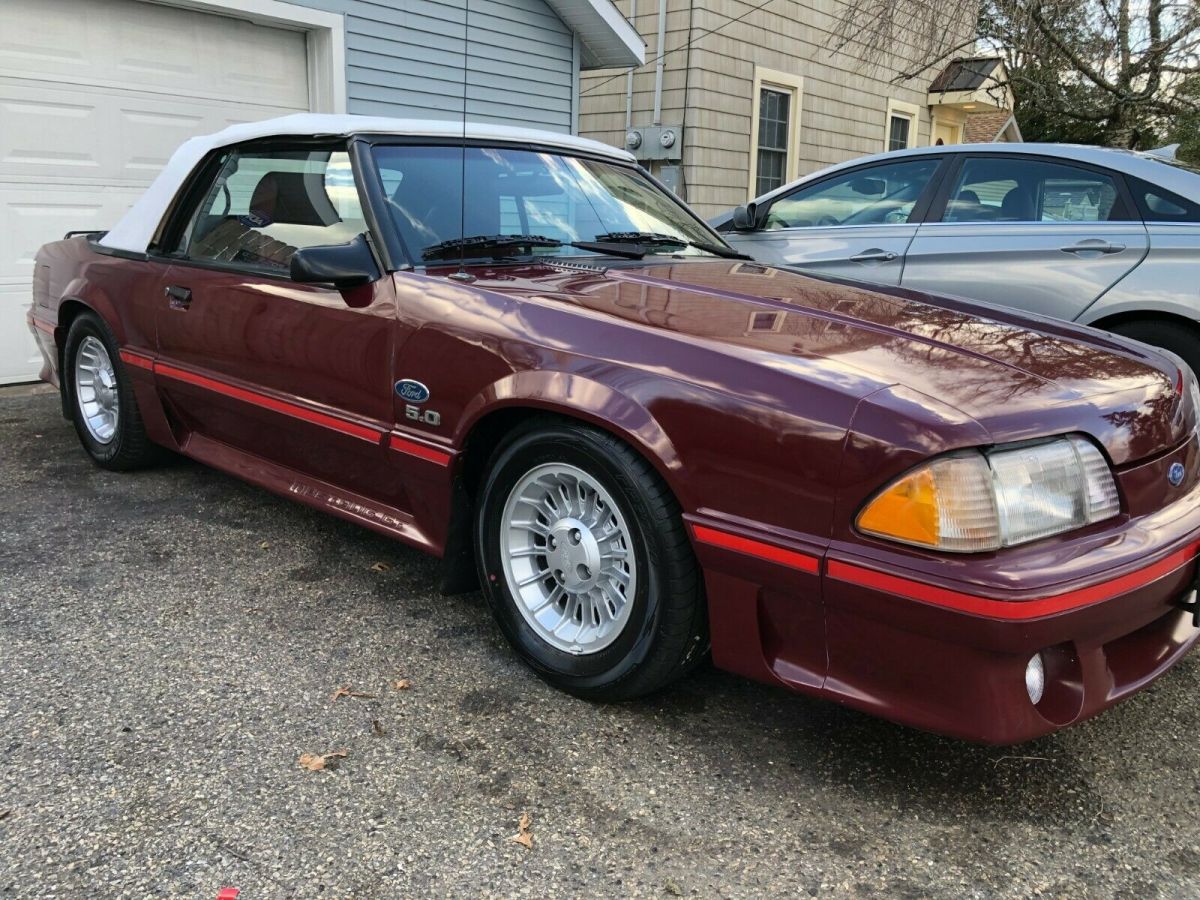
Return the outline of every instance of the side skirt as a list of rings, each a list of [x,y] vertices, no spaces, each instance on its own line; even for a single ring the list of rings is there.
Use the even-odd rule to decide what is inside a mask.
[[[367,527],[437,556],[439,550],[418,527],[409,513],[335,486],[207,437],[192,432],[180,450],[184,455],[243,480],[314,508]]]

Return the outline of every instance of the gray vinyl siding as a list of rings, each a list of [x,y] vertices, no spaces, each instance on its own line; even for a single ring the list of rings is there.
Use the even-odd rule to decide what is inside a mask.
[[[753,89],[756,66],[803,78],[796,157],[799,176],[857,156],[884,151],[889,98],[919,107],[913,146],[930,143],[930,116],[926,91],[940,64],[903,83],[892,83],[890,73],[914,68],[921,55],[914,43],[897,42],[890,59],[878,66],[865,65],[853,56],[854,48],[833,54],[834,32],[849,0],[796,0],[755,9],[762,0],[667,0],[663,97],[663,122],[684,126],[683,177],[685,199],[704,216],[715,215],[749,199],[751,191],[752,114],[756,100]],[[579,134],[619,146],[624,143],[626,74],[622,70],[607,69],[582,74]],[[654,0],[637,0],[637,19],[631,20],[648,43],[645,65],[635,70],[633,85],[633,127],[648,125],[652,117],[658,5]],[[947,26],[967,36],[975,26],[973,14]],[[620,12],[629,16],[631,0],[615,0]]]
[[[292,0],[300,5],[345,14],[348,111],[356,114],[447,119],[456,119],[462,115],[465,0],[447,3],[430,0]],[[522,125],[564,132],[572,131],[575,59],[573,34],[543,0],[470,0],[470,51],[467,68],[467,114],[472,121]]]

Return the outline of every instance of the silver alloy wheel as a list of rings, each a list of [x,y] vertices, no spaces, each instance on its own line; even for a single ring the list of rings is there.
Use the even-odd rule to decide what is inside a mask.
[[[90,335],[83,339],[76,352],[74,370],[76,402],[87,430],[98,443],[107,444],[113,440],[118,427],[119,401],[115,369],[106,348],[100,340]]]
[[[543,641],[560,650],[577,655],[596,653],[609,645],[619,636],[629,619],[637,586],[637,562],[626,517],[611,495],[584,470],[565,463],[539,465],[521,477],[510,493],[504,506],[500,547],[507,586],[526,622]]]

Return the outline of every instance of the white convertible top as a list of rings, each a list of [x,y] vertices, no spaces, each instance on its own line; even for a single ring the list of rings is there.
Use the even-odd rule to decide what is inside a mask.
[[[179,147],[153,182],[121,219],[99,242],[106,247],[136,252],[145,252],[168,207],[185,180],[199,162],[212,150],[254,139],[281,136],[344,136],[361,133],[452,139],[462,137],[464,129],[461,122],[326,114],[297,114],[278,118],[230,126],[214,134],[191,138]],[[534,143],[607,157],[622,162],[634,161],[632,154],[599,142],[564,134],[502,125],[467,123],[465,130],[467,139],[513,143]]]

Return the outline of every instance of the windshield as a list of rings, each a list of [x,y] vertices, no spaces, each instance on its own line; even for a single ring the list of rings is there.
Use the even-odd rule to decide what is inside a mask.
[[[529,254],[559,256],[593,256],[604,251],[570,247],[569,242],[629,240],[632,234],[651,235],[659,241],[646,252],[692,256],[707,254],[686,242],[716,243],[714,236],[675,201],[638,172],[630,168],[588,159],[527,150],[467,147],[463,177],[463,148],[440,146],[377,146],[373,150],[394,224],[414,258],[432,260],[438,255],[431,250],[442,242],[468,237],[507,235],[532,236],[562,242],[562,246],[529,246]],[[462,186],[466,188],[465,223],[462,219]]]

